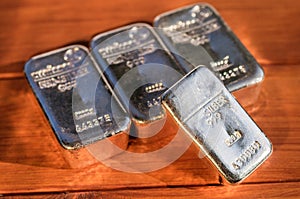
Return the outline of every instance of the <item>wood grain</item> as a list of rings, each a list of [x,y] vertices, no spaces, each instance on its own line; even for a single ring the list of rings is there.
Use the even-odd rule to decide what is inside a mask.
[[[0,89],[2,94],[1,99],[0,110],[4,114],[0,122],[0,148],[2,152],[0,156],[0,169],[6,173],[1,173],[0,180],[0,193],[18,193],[31,192],[84,190],[145,187],[192,185],[219,184],[219,178],[216,172],[205,159],[199,159],[192,146],[178,161],[165,168],[157,171],[143,174],[132,174],[113,170],[100,163],[90,165],[81,163],[81,159],[65,154],[68,153],[59,146],[52,132],[25,79],[16,79],[12,80],[1,80]],[[285,66],[280,68],[281,74],[279,79],[278,72],[271,67],[265,67],[267,77],[262,86],[261,94],[256,109],[251,115],[257,123],[264,131],[274,144],[274,154],[251,176],[244,183],[271,182],[288,182],[300,180],[300,147],[300,137],[298,133],[300,129],[298,101],[299,90],[286,89],[287,85],[299,86],[299,66]],[[132,141],[128,150],[139,153],[140,148],[151,149],[153,142],[148,143]],[[169,123],[163,131],[167,132],[173,127]],[[73,169],[71,163],[78,166]],[[142,165],[147,162],[136,162]]]
[[[31,56],[72,43],[80,43],[87,45],[91,37],[100,32],[133,22],[142,21],[151,23],[155,16],[163,12],[196,2],[191,0],[157,1],[120,0],[106,1],[91,0],[85,2],[77,0],[69,1],[50,0],[46,1],[32,0],[0,0],[0,7],[0,54],[0,114],[0,194],[21,198],[88,198],[93,197],[100,198],[167,198],[171,197],[184,198],[208,197],[219,198],[245,197],[256,198],[298,198],[300,185],[300,110],[299,105],[300,87],[300,27],[298,23],[300,12],[300,2],[291,0],[240,1],[236,0],[221,1],[215,0],[208,0],[219,12],[242,41],[262,65],[266,74],[257,102],[252,106],[245,108],[273,143],[274,151],[271,157],[254,173],[239,186],[221,186],[222,180],[216,171],[205,158],[198,158],[198,151],[192,146],[176,161],[162,169],[147,173],[128,173],[112,169],[95,159],[86,149],[70,152],[63,149],[58,143],[43,113],[23,75],[24,62]],[[159,136],[149,140],[135,139],[130,140],[128,151],[138,153],[154,151],[170,141],[174,132],[174,125],[167,120],[167,125],[161,130],[160,135],[166,135],[163,139]],[[138,166],[157,163],[135,160]],[[247,101],[238,94],[234,93],[242,104]],[[133,161],[123,158],[123,163]],[[117,158],[122,159],[121,153]]]
[[[139,21],[143,21],[151,23],[156,15],[166,11],[197,2],[193,0],[184,0],[186,1],[175,0],[171,3],[168,1],[145,1],[133,0],[129,1],[121,0],[108,1],[104,2],[96,0],[91,0],[84,2],[77,0],[68,0],[64,1],[56,0],[41,1],[35,0],[20,0],[16,1],[6,0],[0,0],[0,6],[1,10],[0,15],[0,28],[1,26],[0,39],[2,42],[0,48],[1,57],[0,64],[0,73],[11,73],[22,72],[24,62],[32,56],[39,53],[48,51],[72,43],[79,43],[87,44],[93,35],[123,25]],[[300,27],[297,22],[300,15],[300,2],[292,0],[280,0],[248,1],[230,0],[226,1],[210,0],[207,2],[215,6],[226,21],[242,41],[258,60],[261,64],[295,64],[299,63],[300,40],[299,35],[300,31]]]
[[[60,198],[72,199],[87,198],[100,198],[104,199],[109,198],[121,199],[140,198],[171,198],[198,198],[210,198],[212,197],[216,199],[233,198],[265,198],[280,199],[284,198],[293,199],[300,195],[299,182],[293,182],[291,183],[283,183],[251,184],[236,186],[216,186],[184,187],[162,188],[139,189],[137,190],[122,190],[90,192],[77,192],[55,193],[50,194],[26,195],[15,195],[14,198],[30,198],[34,199],[45,198],[53,199]]]

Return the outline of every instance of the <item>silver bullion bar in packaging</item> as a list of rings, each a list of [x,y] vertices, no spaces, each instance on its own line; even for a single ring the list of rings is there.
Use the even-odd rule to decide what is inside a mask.
[[[55,133],[62,146],[67,149],[75,149],[95,142],[106,138],[111,139],[120,134],[125,133],[129,130],[130,120],[125,111],[117,102],[108,88],[100,74],[96,69],[93,61],[86,47],[79,45],[72,45],[33,57],[25,64],[25,73],[27,78]],[[117,136],[122,138],[127,139],[126,136]],[[121,140],[117,143],[126,143]],[[119,146],[126,149],[127,146]]]
[[[164,13],[155,18],[154,25],[162,39],[177,60],[187,72],[199,65],[204,65],[209,67],[223,82],[231,92],[239,89],[260,83],[264,77],[264,72],[260,66],[254,58],[238,39],[213,7],[207,4],[199,3],[201,4],[192,5]]]
[[[133,120],[139,124],[144,124],[159,120],[164,117],[164,112],[160,103],[160,98],[162,94],[185,74],[168,52],[163,44],[152,28],[148,24],[138,23],[126,26],[100,34],[94,37],[91,42],[91,47],[92,53],[108,81],[111,84],[120,100],[126,108],[131,114]]]
[[[240,182],[248,176],[261,164],[269,157],[272,152],[272,145],[266,136],[225,87],[219,79],[206,67],[200,67],[193,70],[178,82],[165,93],[162,98],[162,104],[168,112],[188,135],[193,139],[196,144],[206,155],[228,182],[233,183]]]

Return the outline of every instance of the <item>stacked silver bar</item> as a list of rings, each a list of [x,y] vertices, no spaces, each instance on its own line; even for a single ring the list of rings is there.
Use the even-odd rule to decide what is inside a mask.
[[[233,183],[240,182],[253,172],[261,163],[269,157],[272,152],[272,144],[229,92],[259,84],[263,80],[264,76],[262,68],[225,23],[214,8],[207,4],[194,4],[156,16],[154,23],[158,33],[176,59],[187,72],[191,71],[164,94],[163,101],[163,106],[206,155],[228,182]],[[257,93],[249,93],[249,95],[257,95]],[[196,68],[200,65],[207,67]]]
[[[272,146],[270,142],[263,133],[215,75],[210,70],[205,67],[200,67],[193,70],[178,82],[163,95],[163,105],[170,113],[177,122],[202,150],[225,178],[227,180],[232,183],[238,182],[244,179],[256,169],[272,152]]]
[[[130,124],[129,117],[133,120],[135,125],[148,125],[165,117],[166,110],[207,156],[229,183],[240,182],[253,172],[272,153],[272,145],[259,128],[229,92],[258,85],[265,77],[262,68],[234,34],[211,5],[203,4],[196,4],[165,13],[156,17],[153,28],[146,24],[140,23],[126,26],[95,36],[91,41],[91,57],[82,46],[73,46],[55,51],[32,58],[26,65],[25,70],[26,75],[35,93],[47,115],[54,130],[61,143],[67,148],[76,148],[96,141],[123,132],[128,133]],[[74,124],[68,123],[65,128],[59,113],[72,108],[73,114],[67,121],[73,120]],[[55,97],[62,101],[67,98],[67,107],[54,106]],[[86,63],[74,53],[70,57],[68,53],[75,49],[85,55]],[[36,74],[38,78],[43,75],[42,79],[52,82],[55,86],[44,81],[41,88],[40,82],[34,80]],[[101,82],[98,86],[93,86],[91,93],[88,84],[94,79]],[[58,83],[64,83],[64,87],[57,88],[66,90],[58,92],[55,90]],[[100,84],[102,94],[96,91]],[[59,76],[52,75],[59,69]],[[70,66],[70,71],[62,69]],[[127,109],[128,114],[123,110],[123,106]],[[76,104],[70,105],[72,99]],[[74,61],[81,64],[73,64]],[[73,97],[69,92],[73,92]]]

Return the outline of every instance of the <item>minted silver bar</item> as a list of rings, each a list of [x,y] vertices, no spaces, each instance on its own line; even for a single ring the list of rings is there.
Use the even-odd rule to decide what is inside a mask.
[[[242,181],[248,176],[261,164],[269,157],[272,151],[272,145],[266,136],[230,93],[218,78],[206,67],[200,67],[193,70],[178,82],[165,93],[162,98],[162,103],[166,110],[173,116],[176,121],[183,129],[194,141],[207,156],[228,182],[233,183]]]
[[[262,81],[264,77],[264,73],[262,69],[255,59],[243,45],[226,24],[215,9],[211,5],[201,3],[200,4],[192,5],[171,11],[157,16],[154,22],[154,26],[157,27],[157,31],[169,49],[175,56],[177,60],[187,72],[199,65],[204,65],[209,67],[223,82],[230,91],[233,91],[256,84]]]
[[[59,141],[64,148],[69,149],[75,149],[95,142],[106,138],[113,139],[118,135],[129,131],[130,120],[124,109],[117,102],[98,71],[95,67],[95,64],[90,55],[86,47],[79,45],[73,45],[33,57],[25,64],[25,74],[29,83],[46,115]],[[117,136],[127,140],[129,136]],[[126,146],[118,146],[125,149],[128,146],[126,141]],[[124,139],[117,142],[125,144]],[[110,154],[110,150],[104,153]]]
[[[128,111],[130,112],[133,120],[137,123],[149,123],[160,119],[164,117],[164,111],[161,106],[160,102],[160,98],[163,93],[184,75],[184,71],[178,65],[171,56],[153,29],[147,24],[141,23],[137,23],[109,31],[98,35],[93,38],[90,45],[92,53],[108,81],[112,86],[120,100]]]

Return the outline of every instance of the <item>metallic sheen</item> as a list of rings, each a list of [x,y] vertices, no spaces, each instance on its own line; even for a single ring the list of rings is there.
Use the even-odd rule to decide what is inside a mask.
[[[93,38],[91,42],[91,48],[93,56],[99,65],[100,69],[111,84],[120,100],[129,111],[134,121],[138,123],[146,123],[158,120],[164,117],[164,112],[160,103],[160,96],[171,86],[183,76],[184,72],[167,52],[165,47],[151,27],[147,24],[139,23],[123,27],[107,32],[98,35]],[[170,71],[176,72],[170,75]]]
[[[239,182],[244,179],[254,171],[272,153],[272,145],[264,134],[251,118],[239,104],[216,76],[206,67],[200,67],[193,70],[178,82],[165,93],[162,98],[162,103],[166,110],[173,116],[176,121],[202,150],[225,178],[225,179],[231,183]]]
[[[62,146],[68,149],[75,149],[80,147],[111,136],[119,133],[128,131],[130,124],[130,120],[125,111],[117,102],[101,77],[99,72],[96,70],[95,65],[89,54],[87,49],[83,46],[77,45],[73,45],[33,57],[25,64],[25,73],[28,80],[53,129]]]
[[[264,79],[264,72],[257,62],[236,36],[234,34],[212,6],[200,3],[201,4],[192,5],[161,14],[155,18],[154,25],[162,39],[184,69],[188,72],[197,66],[202,65],[209,66],[223,82],[230,91],[233,91],[259,83]]]

